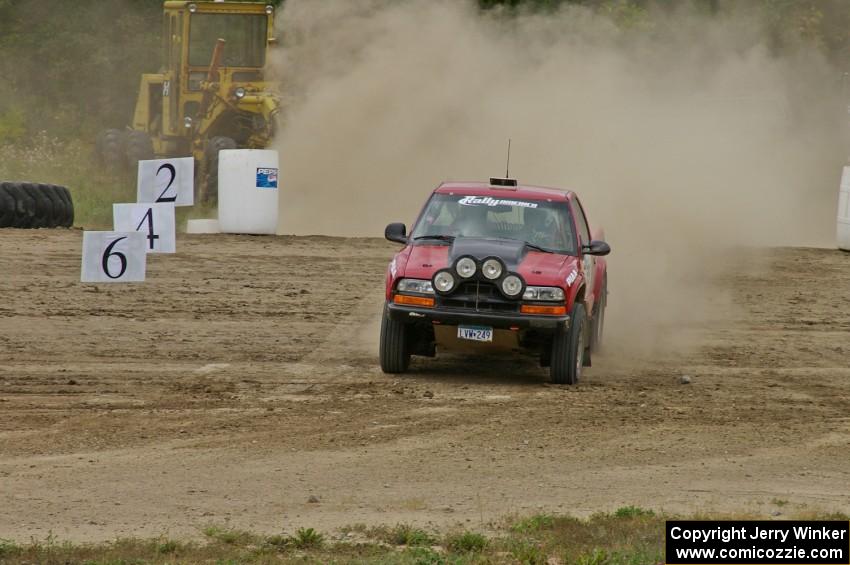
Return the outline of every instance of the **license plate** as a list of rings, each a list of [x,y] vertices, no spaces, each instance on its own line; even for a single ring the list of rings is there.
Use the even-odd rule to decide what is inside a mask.
[[[493,338],[493,331],[492,327],[472,326],[459,326],[457,337],[460,339],[483,342],[492,342]]]

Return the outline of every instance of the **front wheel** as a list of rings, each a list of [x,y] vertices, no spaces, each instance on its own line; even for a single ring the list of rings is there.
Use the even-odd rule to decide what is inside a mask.
[[[403,373],[408,369],[410,362],[410,350],[408,342],[408,334],[405,324],[391,319],[385,306],[382,321],[380,339],[380,348],[379,352],[381,368],[384,373]]]
[[[569,329],[561,327],[557,330],[553,338],[551,358],[550,377],[553,383],[558,384],[576,385],[580,379],[584,360],[586,341],[586,317],[584,304],[576,303],[571,312]]]
[[[221,136],[217,136],[210,139],[206,145],[204,158],[205,160],[205,178],[202,195],[200,199],[202,203],[213,204],[217,204],[219,191],[219,152],[222,150],[229,150],[238,148],[236,143],[232,138]]]

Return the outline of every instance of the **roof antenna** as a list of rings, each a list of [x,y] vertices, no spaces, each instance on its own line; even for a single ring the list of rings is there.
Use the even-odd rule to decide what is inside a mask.
[[[491,186],[498,187],[517,187],[517,180],[509,178],[510,160],[511,140],[509,137],[508,142],[507,154],[506,175],[504,178],[492,177],[490,178],[490,182]]]

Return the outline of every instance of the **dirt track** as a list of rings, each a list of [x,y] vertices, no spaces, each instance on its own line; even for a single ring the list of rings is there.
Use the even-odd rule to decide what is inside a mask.
[[[178,255],[151,258],[145,285],[97,286],[79,284],[80,231],[0,231],[0,528],[0,537],[24,540],[53,533],[61,539],[96,540],[128,535],[196,536],[201,526],[213,523],[273,533],[308,525],[327,531],[346,524],[411,522],[442,527],[460,522],[476,528],[512,512],[554,511],[581,515],[631,504],[676,511],[721,510],[770,512],[809,509],[850,511],[850,255],[830,250],[770,249],[765,271],[727,277],[736,308],[732,321],[695,329],[703,345],[692,352],[644,361],[600,357],[578,388],[549,387],[544,371],[528,363],[452,358],[416,362],[409,376],[383,376],[375,362],[383,272],[394,247],[382,241],[359,239],[211,236],[180,236]],[[692,375],[692,385],[678,383],[682,374]]]

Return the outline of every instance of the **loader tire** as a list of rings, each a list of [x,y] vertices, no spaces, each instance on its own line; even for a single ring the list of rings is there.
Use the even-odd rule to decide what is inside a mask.
[[[41,185],[40,187],[44,195],[50,201],[51,209],[51,214],[49,215],[47,223],[45,227],[51,228],[55,228],[61,225],[67,213],[66,205],[63,199],[61,198],[55,185]]]
[[[25,202],[25,195],[23,195],[23,190],[18,183],[7,182],[3,183],[6,193],[10,196],[12,203],[12,210],[11,219],[8,227],[19,228],[28,227],[29,223],[28,214],[29,209]]]
[[[149,160],[154,158],[153,142],[147,132],[132,130],[127,133],[126,146],[126,154],[127,164],[131,172],[135,171],[138,166],[138,162],[142,160]]]
[[[62,199],[65,204],[65,212],[63,217],[59,224],[60,227],[69,228],[73,226],[74,218],[74,209],[72,197],[68,189],[63,186],[55,186],[56,191],[58,196]]]
[[[10,191],[8,191],[6,185],[10,183],[0,183],[0,228],[13,227],[13,223],[16,217],[16,200]]]
[[[224,150],[236,149],[237,145],[235,141],[228,137],[218,136],[210,139],[207,144],[205,152],[205,169],[206,173],[205,177],[204,190],[201,196],[202,203],[217,204],[218,198],[218,187],[219,151]]]
[[[108,168],[119,169],[123,168],[126,161],[125,156],[125,150],[126,137],[124,131],[117,129],[108,129],[99,134],[96,141],[96,154],[98,162],[103,166]]]
[[[35,228],[42,228],[48,226],[53,214],[53,209],[51,201],[47,198],[45,193],[40,185],[32,183],[22,183],[22,188],[31,198],[34,203],[32,224],[28,227]]]
[[[2,182],[0,186],[0,227],[29,228],[52,228],[60,226],[69,227],[73,224],[73,206],[70,198],[70,194],[65,187],[33,183],[18,183]]]
[[[34,199],[25,188],[23,183],[12,183],[11,189],[16,200],[16,206],[17,216],[14,227],[26,229],[35,227],[36,207],[36,203]]]

